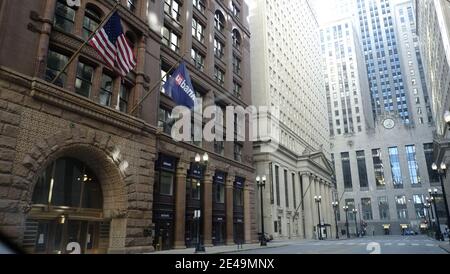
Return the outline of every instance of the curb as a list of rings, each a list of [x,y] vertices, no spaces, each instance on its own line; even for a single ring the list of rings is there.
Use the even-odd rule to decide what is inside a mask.
[[[446,245],[445,246],[443,245],[439,245],[439,247],[445,251],[450,254],[450,246]]]
[[[289,244],[282,244],[284,245],[274,246],[269,246],[258,248],[253,248],[241,250],[230,251],[226,251],[215,253],[213,254],[226,254],[238,252],[254,251],[259,250],[271,249],[285,247],[289,246]]]

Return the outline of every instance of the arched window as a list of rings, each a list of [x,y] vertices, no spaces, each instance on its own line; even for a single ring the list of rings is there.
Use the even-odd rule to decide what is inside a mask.
[[[240,48],[242,40],[241,36],[238,30],[236,29],[234,29],[232,35],[233,42],[233,46],[238,47],[236,48]]]
[[[96,30],[99,25],[101,21],[102,14],[99,8],[91,4],[87,4],[84,18],[83,23],[83,37],[86,41],[89,38],[92,33]]]
[[[225,18],[223,14],[218,10],[215,13],[215,28],[220,31],[222,32],[224,30],[225,26]]]
[[[74,7],[70,7],[65,0],[58,0],[56,4],[55,14],[54,21],[54,25],[56,28],[60,30],[68,33],[72,33],[74,27],[76,10]]]
[[[33,195],[32,201],[34,205],[48,205],[56,207],[60,207],[84,209],[103,209],[103,198],[100,184],[93,172],[83,163],[75,159],[69,158],[60,158],[49,165],[38,179]]]

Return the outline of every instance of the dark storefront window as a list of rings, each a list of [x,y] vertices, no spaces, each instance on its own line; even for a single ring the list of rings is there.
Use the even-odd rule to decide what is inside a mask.
[[[225,185],[227,176],[224,172],[216,171],[214,178],[214,185],[213,194],[214,198],[213,209],[213,214],[212,239],[214,245],[224,245],[226,238],[226,209],[227,205],[225,203]]]
[[[244,231],[244,195],[245,179],[237,176],[234,185],[234,199],[233,197],[234,205],[234,223],[233,227],[234,239],[236,243],[244,243],[245,236]]]
[[[177,162],[176,158],[160,154],[155,166],[155,185],[154,196],[153,219],[155,226],[154,246],[156,250],[165,250],[173,248],[174,228],[175,196],[175,185],[176,183],[175,178]]]
[[[200,236],[204,235],[202,226],[204,215],[204,210],[203,206],[201,202],[204,180],[204,166],[194,163],[192,163],[187,175],[186,184],[186,214],[185,237],[186,247],[194,247],[199,239],[198,231],[200,231]],[[194,219],[194,215],[196,210],[201,210],[201,216],[200,220]]]

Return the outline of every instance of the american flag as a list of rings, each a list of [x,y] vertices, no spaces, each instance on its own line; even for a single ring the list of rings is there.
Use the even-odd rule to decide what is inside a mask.
[[[98,31],[89,42],[89,43],[103,58],[110,66],[112,68],[117,68],[120,72],[122,76],[126,76],[136,65],[136,58],[123,32],[120,17],[116,11],[104,26],[100,29]]]

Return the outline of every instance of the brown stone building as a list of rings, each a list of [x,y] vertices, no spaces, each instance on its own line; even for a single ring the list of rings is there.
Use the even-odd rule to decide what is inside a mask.
[[[50,82],[114,6],[113,0],[81,0],[78,7],[77,1],[55,0],[8,0],[0,2],[0,231],[31,253],[72,253],[71,241],[78,243],[82,253],[133,253],[150,252],[156,249],[183,248],[195,244],[197,229],[193,216],[196,209],[202,209],[200,232],[204,245],[256,242],[255,189],[252,162],[252,146],[250,142],[174,142],[170,135],[170,116],[174,103],[159,86],[160,78],[182,58],[186,61],[198,97],[203,97],[205,106],[214,104],[223,107],[233,105],[248,106],[251,102],[248,23],[244,20],[249,10],[241,0],[211,1],[191,0],[121,0],[119,12],[124,30],[138,60],[136,69],[123,79],[109,68],[90,46],[85,47],[54,85]],[[209,161],[204,165],[195,164],[194,156],[209,154]],[[138,102],[150,91],[150,96],[138,107]]]

